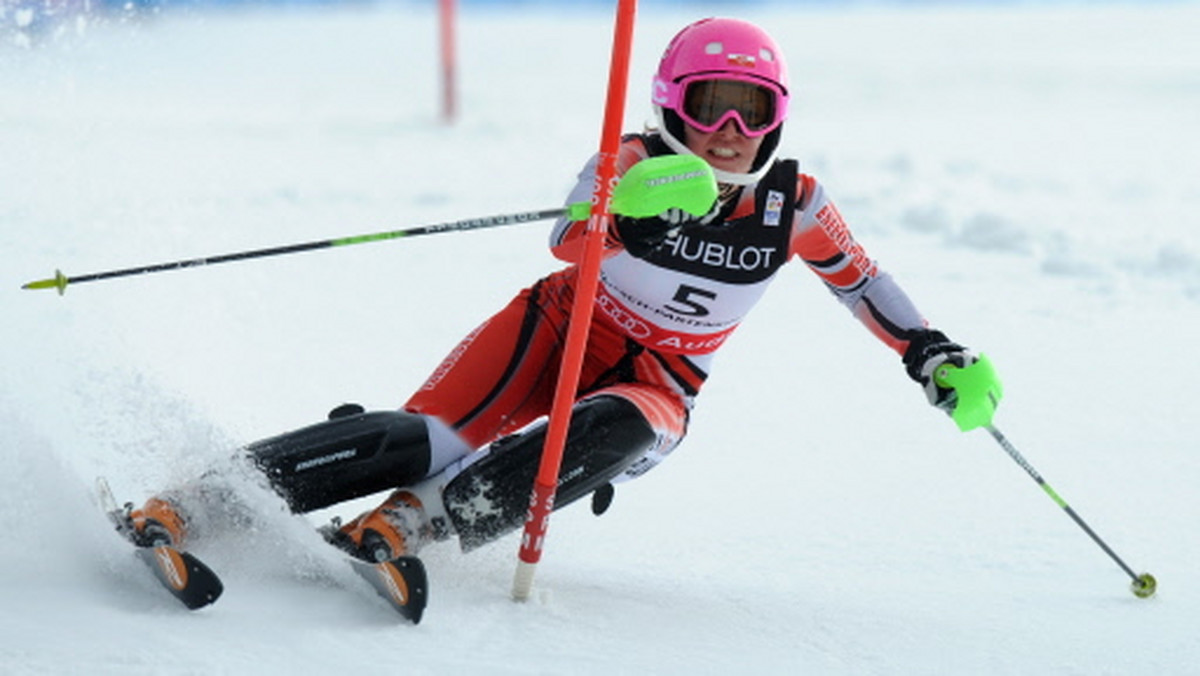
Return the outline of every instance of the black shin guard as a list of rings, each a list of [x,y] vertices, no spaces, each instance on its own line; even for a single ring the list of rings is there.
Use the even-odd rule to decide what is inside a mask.
[[[466,552],[516,529],[524,522],[546,435],[544,423],[523,434],[503,439],[495,443],[486,457],[468,467],[450,481],[443,493],[446,510]],[[573,409],[563,456],[555,504],[556,510],[604,486],[639,458],[654,442],[656,434],[637,407],[627,400],[612,396],[599,396],[579,403]]]
[[[425,421],[419,416],[401,411],[382,411],[346,415],[249,445],[246,450],[253,463],[265,473],[273,488],[285,498],[293,512],[306,512],[340,502],[419,481],[427,474],[430,463],[430,448]]]

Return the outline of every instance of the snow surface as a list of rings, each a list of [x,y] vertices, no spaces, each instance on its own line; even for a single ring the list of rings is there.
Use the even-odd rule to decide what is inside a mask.
[[[1181,4],[1149,6],[799,10],[755,4],[744,15],[768,25],[789,53],[796,96],[784,149],[824,181],[863,243],[903,284],[936,326],[994,358],[1008,390],[996,422],[1054,487],[1135,568],[1158,576],[1159,596],[1143,602],[1127,592],[1127,578],[982,431],[963,435],[927,404],[897,362],[801,268],[788,269],[718,359],[686,443],[664,467],[621,489],[605,518],[574,508],[556,514],[530,603],[509,600],[516,536],[465,556],[450,542],[427,548],[432,602],[421,626],[403,626],[310,532],[328,513],[295,518],[266,496],[252,497],[258,525],[196,545],[228,585],[217,606],[190,614],[159,590],[91,504],[92,478],[106,474],[120,498],[134,500],[224,460],[235,446],[316,421],[341,401],[396,407],[464,333],[530,281],[557,266],[543,246],[548,223],[432,237],[75,286],[63,297],[18,288],[59,268],[72,274],[557,205],[597,143],[613,20],[609,11],[469,11],[460,19],[462,119],[452,127],[439,123],[433,11],[416,7],[168,15],[146,23],[82,22],[37,46],[0,45],[0,308],[0,496],[0,672],[7,674],[289,673],[535,674],[1200,674],[1197,405],[1200,292],[1200,134],[1200,7]],[[695,13],[661,8],[639,16],[627,121],[634,130],[649,117],[646,83],[660,48]]]

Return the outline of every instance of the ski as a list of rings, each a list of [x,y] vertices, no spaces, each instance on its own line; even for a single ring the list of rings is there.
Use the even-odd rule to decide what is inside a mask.
[[[135,547],[136,554],[151,570],[164,588],[191,611],[210,605],[219,598],[223,590],[223,585],[218,576],[206,565],[192,554],[168,545],[160,545],[152,547]],[[124,534],[129,526],[124,517],[126,510],[118,507],[106,480],[101,476],[96,482],[96,488],[101,508],[125,541],[132,543]]]
[[[426,572],[421,560],[413,556],[401,556],[388,561],[373,563],[354,558],[347,559],[354,570],[376,590],[401,616],[415,625],[419,623],[428,600],[428,584]]]
[[[218,576],[206,565],[192,554],[164,545],[151,548],[137,548],[136,553],[152,570],[156,577],[170,593],[190,610],[195,610],[210,605],[218,599],[224,588]]]

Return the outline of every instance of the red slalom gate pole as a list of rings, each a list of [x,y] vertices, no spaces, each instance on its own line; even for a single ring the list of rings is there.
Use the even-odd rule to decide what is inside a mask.
[[[439,0],[439,23],[440,55],[442,75],[442,112],[443,122],[448,124],[453,123],[457,115],[456,76],[456,51],[455,36],[456,4],[455,0]]]
[[[576,291],[572,306],[562,363],[549,418],[543,453],[531,495],[512,592],[514,599],[521,601],[528,599],[532,589],[534,570],[540,559],[557,488],[560,467],[592,317],[606,230],[611,214],[610,210],[623,122],[637,0],[618,0],[604,120],[602,129],[597,178],[592,197],[592,207],[584,237],[583,257],[579,265]]]

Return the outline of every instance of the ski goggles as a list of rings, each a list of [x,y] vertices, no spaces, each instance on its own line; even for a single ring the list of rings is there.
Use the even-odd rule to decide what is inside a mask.
[[[779,126],[786,117],[787,95],[779,86],[756,78],[723,75],[718,79],[701,75],[685,78],[677,83],[668,83],[656,78],[654,84],[654,102],[677,113],[686,123],[704,133],[713,133],[725,125],[728,120],[735,119],[745,137],[753,138],[767,134]]]

